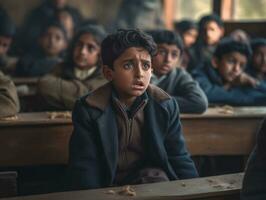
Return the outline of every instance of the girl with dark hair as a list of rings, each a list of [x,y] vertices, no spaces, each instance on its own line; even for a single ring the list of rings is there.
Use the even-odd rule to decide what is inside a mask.
[[[47,109],[71,110],[73,107],[76,99],[90,91],[95,89],[101,85],[106,82],[101,73],[100,62],[100,46],[101,42],[105,36],[105,31],[101,26],[92,25],[81,28],[74,37],[69,49],[65,62],[57,66],[54,71],[50,74],[40,79],[38,86],[38,90],[41,96],[43,96],[49,105]]]

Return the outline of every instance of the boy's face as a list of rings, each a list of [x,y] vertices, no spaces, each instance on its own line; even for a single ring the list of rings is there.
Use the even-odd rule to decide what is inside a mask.
[[[218,43],[223,36],[224,34],[224,28],[220,27],[215,21],[210,21],[206,23],[204,29],[204,39],[206,44],[209,45],[214,45]]]
[[[138,96],[142,95],[148,87],[150,81],[152,69],[151,66],[151,57],[147,50],[141,47],[130,47],[123,52],[113,63],[113,69],[109,68],[108,66],[104,66],[104,70],[103,71],[105,76],[108,80],[112,82],[118,93],[119,97],[122,102],[130,99],[134,99]]]
[[[67,42],[63,33],[59,28],[55,27],[51,26],[53,27],[49,27],[46,32],[41,38],[40,43],[46,55],[51,56],[58,56],[62,51],[66,49],[67,45]]]
[[[198,33],[197,29],[191,29],[187,30],[187,31],[183,33],[183,36],[184,46],[187,48],[191,47],[196,41],[198,34]]]
[[[8,51],[12,41],[12,38],[11,37],[1,36],[0,37],[0,56],[6,55]]]
[[[230,53],[223,55],[221,59],[214,59],[216,60],[212,62],[215,62],[214,67],[216,67],[220,75],[225,82],[230,83],[234,81],[243,71],[247,63],[247,57],[244,55],[238,52],[234,52]]]
[[[96,43],[95,39],[91,34],[87,33],[86,33],[82,35],[81,35],[77,42],[76,42],[73,53],[73,58],[74,62],[79,69],[88,69],[97,65],[98,60],[100,52],[100,46]]]
[[[257,48],[254,52],[252,58],[252,63],[254,67],[254,68],[263,73],[266,73],[266,46],[261,46]]]
[[[177,64],[179,60],[180,54],[180,50],[176,45],[172,44],[167,44],[163,43],[165,44],[158,44],[157,46],[158,50],[156,55],[152,58],[152,65],[154,72],[157,76],[161,76],[166,74],[170,72],[173,68],[177,67]]]

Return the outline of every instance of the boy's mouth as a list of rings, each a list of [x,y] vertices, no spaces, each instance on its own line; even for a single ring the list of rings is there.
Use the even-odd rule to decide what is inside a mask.
[[[145,84],[141,81],[135,81],[134,83],[133,81],[132,88],[132,89],[139,90],[143,90],[145,88]]]

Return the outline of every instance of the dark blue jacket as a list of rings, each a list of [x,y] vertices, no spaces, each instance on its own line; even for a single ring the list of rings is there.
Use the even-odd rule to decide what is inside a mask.
[[[116,118],[116,114],[111,102],[111,98],[112,88],[110,82],[86,96],[77,101],[73,113],[73,120],[74,130],[70,141],[69,160],[69,167],[68,180],[70,184],[70,189],[85,189],[111,186],[115,177],[116,170],[118,159],[118,138]],[[144,141],[147,160],[151,167],[158,167],[164,170],[170,180],[183,179],[197,177],[198,175],[193,162],[188,154],[182,132],[180,123],[178,106],[175,100],[163,91],[155,86],[150,85],[144,95],[148,96],[148,102],[144,109],[145,123],[145,132]]]
[[[231,88],[228,90],[224,89],[223,81],[222,81],[221,77],[218,72],[214,67],[209,64],[205,64],[203,67],[199,67],[193,72],[193,76],[199,83],[201,87],[207,96],[208,100],[210,104],[227,104],[235,106],[257,106],[266,105],[266,91],[265,86],[261,85],[255,88],[251,87],[238,86]]]

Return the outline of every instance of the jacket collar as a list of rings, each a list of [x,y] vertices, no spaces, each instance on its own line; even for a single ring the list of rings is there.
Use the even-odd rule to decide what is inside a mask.
[[[106,107],[110,104],[110,102],[112,91],[112,86],[111,82],[109,82],[104,85],[100,87],[89,95],[87,96],[86,101],[90,106],[95,107],[103,111],[107,108]],[[171,98],[166,92],[154,85],[150,84],[146,91],[148,96],[156,100],[154,101],[161,102],[167,100]]]

